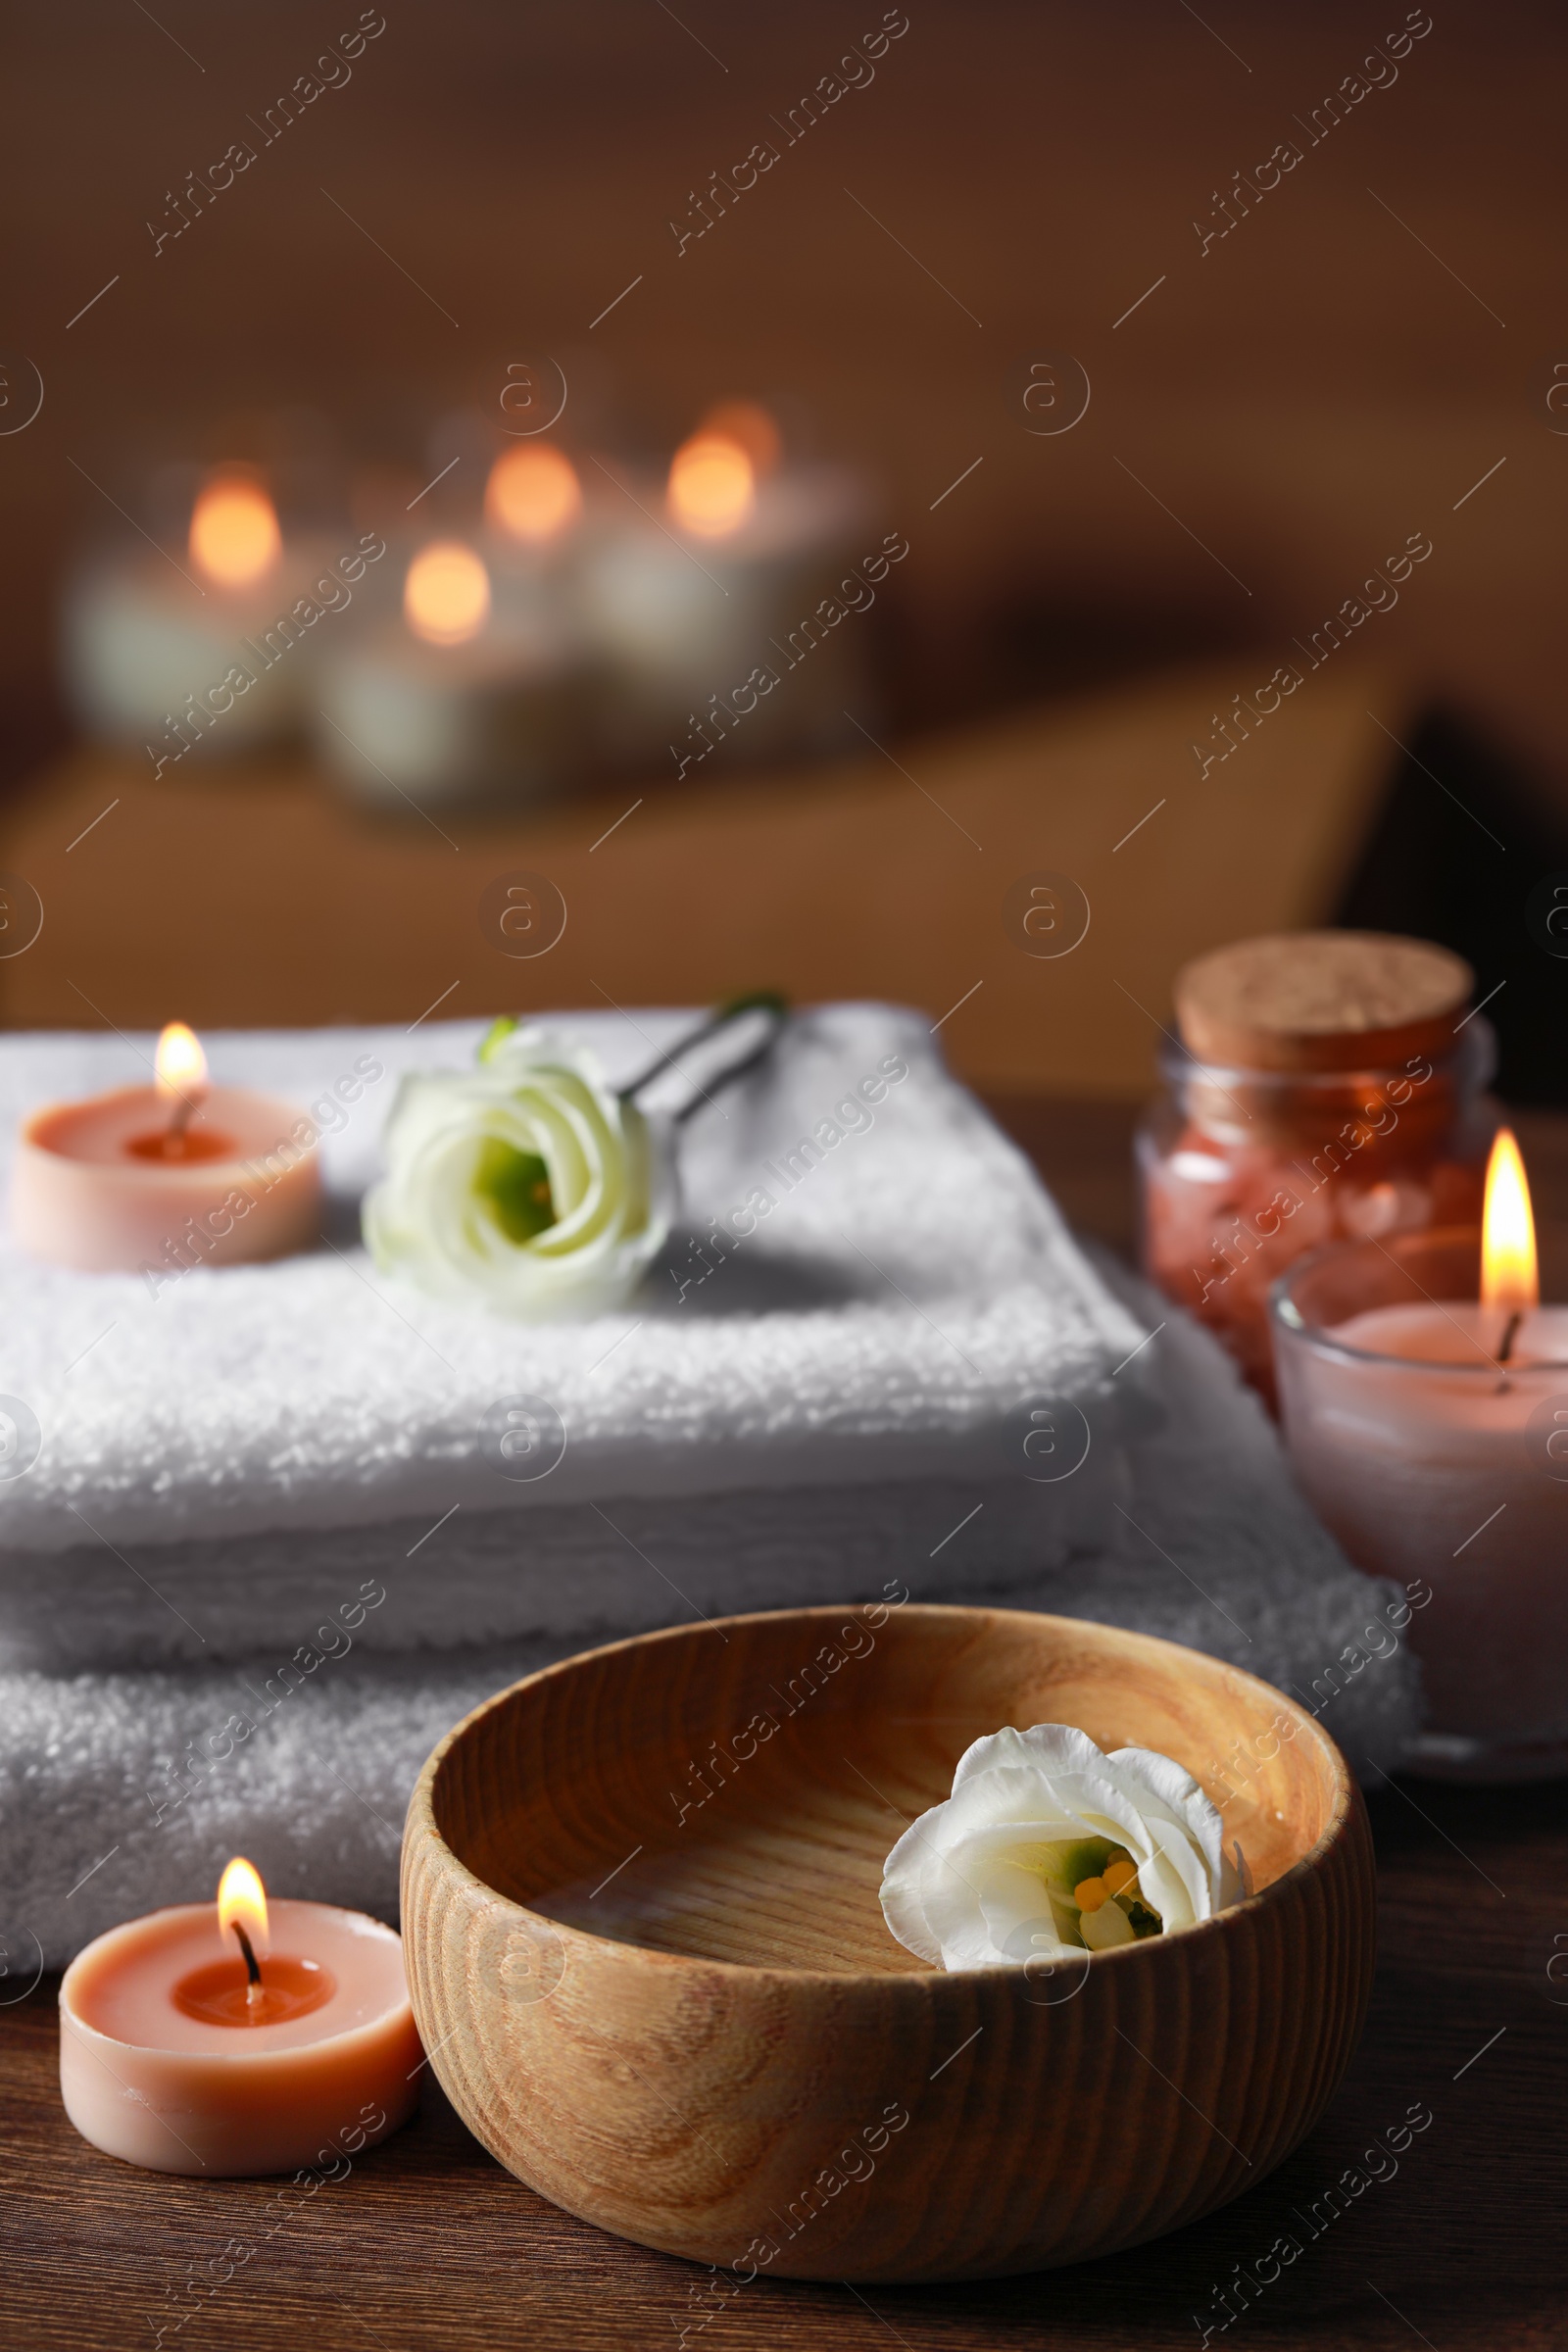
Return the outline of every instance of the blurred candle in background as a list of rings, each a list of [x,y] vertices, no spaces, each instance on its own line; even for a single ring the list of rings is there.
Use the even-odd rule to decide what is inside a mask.
[[[770,413],[759,403],[744,399],[718,403],[705,414],[699,429],[699,437],[719,436],[740,447],[750,461],[756,476],[764,477],[776,473],[784,458],[782,433]]]
[[[569,614],[538,601],[500,603],[483,558],[465,540],[440,538],[419,549],[406,570],[402,615],[342,639],[324,672],[314,740],[322,759],[362,799],[395,808],[472,798],[522,800],[567,782],[581,769],[586,722],[586,672]]]
[[[62,648],[66,689],[77,715],[91,731],[112,741],[146,745],[155,774],[192,752],[230,754],[275,738],[297,721],[305,693],[308,657],[298,643],[302,630],[292,609],[308,589],[320,549],[303,544],[286,549],[270,485],[256,468],[226,464],[211,471],[194,497],[185,546],[164,553],[146,545],[90,563],[67,592]]]
[[[666,494],[667,513],[677,528],[692,536],[717,542],[729,538],[751,520],[757,506],[757,470],[748,449],[721,431],[702,430],[677,451],[671,465]]]
[[[548,619],[559,629],[579,630],[575,565],[584,495],[575,467],[563,451],[548,442],[529,440],[505,448],[491,466],[485,484],[481,545],[491,577],[497,616],[503,625],[514,615],[528,624]]]
[[[864,483],[851,469],[789,458],[767,410],[743,400],[710,410],[656,483],[615,463],[590,474],[591,496],[566,451],[533,436],[505,447],[460,416],[469,442],[407,499],[393,562],[377,529],[342,551],[282,526],[272,481],[259,467],[229,462],[185,484],[178,539],[155,513],[153,542],[85,565],[68,593],[63,637],[65,678],[77,714],[94,734],[144,749],[153,780],[191,758],[246,752],[304,729],[332,772],[372,802],[421,804],[421,794],[518,800],[617,765],[680,777],[714,756],[751,761],[861,746],[850,716],[874,729],[878,719],[868,682],[872,612],[906,545],[897,533],[872,541]]]
[[[435,542],[423,549],[411,564],[405,580],[404,611],[410,629],[426,643],[447,648],[463,645],[480,633],[488,619],[492,601],[489,575],[481,559],[461,542]]]
[[[861,479],[847,468],[788,462],[773,418],[756,404],[736,402],[712,410],[673,456],[662,490],[612,466],[616,489],[597,504],[581,563],[586,622],[610,661],[612,684],[605,702],[606,749],[613,760],[656,764],[674,777],[714,754],[752,760],[858,741],[842,714],[846,707],[868,712],[866,615],[880,592],[856,564],[875,550],[867,532],[868,502]]]
[[[582,493],[575,469],[564,453],[547,443],[530,443],[503,452],[492,466],[485,489],[486,519],[503,544],[534,550],[559,544],[582,513]]]
[[[228,472],[214,476],[196,498],[188,539],[192,564],[218,588],[230,592],[251,588],[275,568],[282,551],[281,535],[271,499],[259,481],[244,473]]]

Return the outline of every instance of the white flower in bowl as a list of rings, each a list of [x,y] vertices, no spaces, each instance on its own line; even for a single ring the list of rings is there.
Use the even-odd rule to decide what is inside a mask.
[[[956,1765],[952,1796],[914,1821],[885,1861],[881,1899],[886,1924],[898,1939],[926,1962],[954,1970],[1053,1958],[1073,1950],[1101,1951],[1196,1925],[1251,1890],[1239,1846],[1234,1864],[1223,1855],[1221,1816],[1191,1776],[1167,1755],[1128,1746],[1107,1755],[1082,1731],[1063,1725],[1039,1725],[1023,1733],[1009,1727],[974,1741]]]
[[[528,1321],[593,1314],[625,1302],[666,1236],[674,1201],[674,1165],[666,1135],[608,1085],[593,1054],[544,1031],[499,1021],[481,1048],[478,1068],[405,1076],[383,1135],[388,1172],[367,1197],[363,1211],[364,1238],[377,1267],[442,1298]]]

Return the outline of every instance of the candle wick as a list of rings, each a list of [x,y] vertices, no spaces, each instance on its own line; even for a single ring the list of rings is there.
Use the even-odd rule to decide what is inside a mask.
[[[1505,1366],[1509,1361],[1523,1318],[1523,1309],[1515,1309],[1510,1312],[1500,1340],[1496,1359],[1499,1366]],[[1511,1391],[1511,1384],[1505,1371],[1494,1392],[1500,1395]]]
[[[261,1976],[259,1963],[246,1931],[238,1922],[232,1922],[232,1930],[240,1944],[247,1968],[249,1996],[254,1999],[261,1989]]]
[[[174,1096],[172,1115],[167,1133],[170,1139],[176,1140],[183,1138],[190,1119],[198,1105],[195,1098],[181,1093]]]

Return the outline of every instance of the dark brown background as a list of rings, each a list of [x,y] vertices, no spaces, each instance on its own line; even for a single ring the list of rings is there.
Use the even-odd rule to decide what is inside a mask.
[[[191,168],[203,172],[359,10],[291,4],[220,10],[90,3],[14,20],[1,176],[13,268],[3,333],[44,371],[43,415],[0,450],[1,681],[24,730],[39,726],[56,581],[73,535],[117,520],[68,458],[129,505],[148,454],[231,449],[278,405],[319,410],[365,454],[420,468],[429,417],[449,401],[492,401],[501,354],[542,348],[567,365],[573,426],[667,443],[715,396],[774,396],[805,438],[872,466],[911,546],[896,679],[906,717],[937,715],[1200,646],[1288,650],[1414,529],[1437,544],[1397,608],[1362,633],[1473,712],[1568,797],[1556,680],[1568,443],[1547,428],[1549,367],[1568,339],[1561,316],[1562,24],[1553,9],[1437,1],[1432,31],[1234,233],[1201,256],[1194,227],[1238,168],[1250,172],[1406,13],[1401,5],[1091,7],[910,2],[908,34],[709,235],[678,258],[668,225],[713,168],[726,172],[883,12],[872,0],[761,9],[617,0],[507,7],[388,4],[386,33],[156,261],[147,227]],[[1047,349],[1075,353],[1094,383],[1089,416],[1061,438],[1031,438],[1020,406],[1027,360]],[[985,465],[932,514],[929,504],[977,457]],[[117,271],[121,282],[68,332],[66,322]],[[644,282],[590,333],[590,320],[640,272]],[[1508,464],[1455,514],[1452,506],[1500,458]],[[1112,323],[1162,272],[1168,281],[1118,328]]]

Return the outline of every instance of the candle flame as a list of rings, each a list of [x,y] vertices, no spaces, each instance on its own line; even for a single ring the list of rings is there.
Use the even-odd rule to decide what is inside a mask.
[[[481,630],[489,614],[491,599],[489,575],[481,560],[464,544],[448,541],[429,544],[413,560],[406,578],[404,600],[405,615],[412,630],[429,643],[452,647],[469,640]]]
[[[776,471],[782,457],[782,437],[773,416],[760,403],[744,400],[722,402],[704,415],[699,430],[705,435],[720,435],[738,444],[748,455],[759,478]]]
[[[204,486],[195,503],[190,529],[190,553],[195,565],[215,583],[225,588],[240,588],[258,580],[275,564],[282,547],[275,510],[265,488],[248,473],[231,469],[215,474]]]
[[[1539,1284],[1535,1231],[1527,1179],[1517,1144],[1511,1131],[1503,1127],[1494,1139],[1487,1173],[1484,1204],[1481,1295],[1483,1304],[1527,1312],[1539,1303]]]
[[[229,1861],[220,1879],[218,1893],[219,1929],[226,1936],[236,1925],[244,1930],[258,1958],[265,1958],[270,1948],[267,1897],[259,1874],[248,1860],[238,1857]]]
[[[510,536],[531,544],[543,544],[561,533],[578,515],[583,501],[576,471],[563,453],[547,444],[516,447],[500,455],[491,469],[486,490],[486,514],[493,524]]]
[[[747,521],[755,505],[756,468],[746,449],[725,434],[699,432],[679,448],[671,464],[668,487],[668,507],[673,519],[686,530],[701,537],[714,539],[729,535]]]
[[[157,1091],[163,1098],[198,1103],[207,1091],[208,1067],[204,1052],[193,1030],[185,1022],[169,1023],[162,1031],[156,1053],[155,1066]]]

